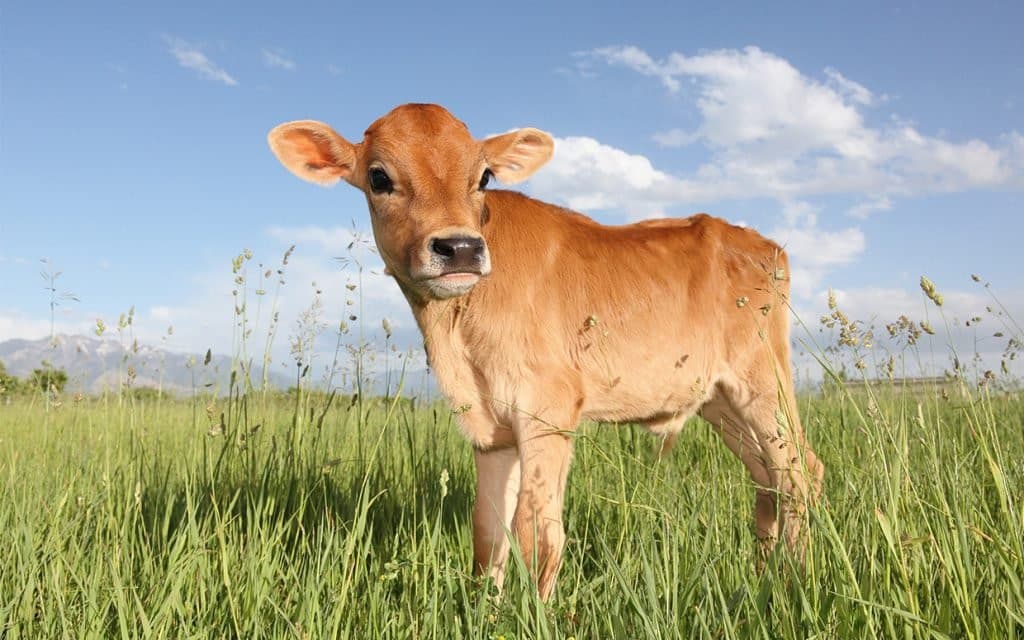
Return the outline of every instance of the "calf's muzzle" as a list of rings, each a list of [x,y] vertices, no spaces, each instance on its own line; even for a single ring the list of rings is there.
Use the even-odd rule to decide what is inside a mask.
[[[442,274],[459,273],[468,273],[481,274],[484,265],[486,246],[482,238],[462,235],[450,237],[436,238],[431,240],[429,245],[432,259],[440,263],[442,270]]]

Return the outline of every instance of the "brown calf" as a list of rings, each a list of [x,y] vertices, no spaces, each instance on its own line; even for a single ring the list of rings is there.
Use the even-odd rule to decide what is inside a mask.
[[[688,417],[698,412],[716,428],[729,448],[744,462],[757,488],[754,512],[757,536],[769,550],[780,534],[799,554],[805,509],[819,494],[824,468],[805,441],[795,403],[790,364],[787,257],[779,246],[754,232],[705,215],[612,227],[514,192],[486,190],[491,175],[509,184],[526,179],[551,157],[554,143],[548,134],[527,128],[477,142],[463,123],[437,105],[403,105],[376,121],[358,144],[349,143],[325,124],[308,120],[283,124],[271,131],[268,142],[280,161],[299,177],[325,186],[344,179],[366,194],[376,243],[383,261],[411,305],[441,389],[453,405],[469,408],[458,416],[461,428],[475,449],[478,480],[473,518],[475,568],[501,584],[513,533],[544,597],[551,595],[564,544],[563,499],[573,446],[572,433],[581,419],[614,422],[639,422],[671,441]]]

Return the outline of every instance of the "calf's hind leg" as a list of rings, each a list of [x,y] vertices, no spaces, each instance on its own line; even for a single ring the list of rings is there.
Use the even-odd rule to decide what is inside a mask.
[[[757,436],[737,415],[720,391],[700,409],[700,416],[708,421],[719,434],[730,451],[740,459],[746,467],[756,487],[754,510],[755,534],[761,546],[762,552],[770,551],[774,546],[778,537],[778,516],[777,505],[771,477],[766,464],[763,450]]]
[[[779,368],[787,373],[781,381],[773,371],[752,371],[742,384],[720,385],[729,407],[760,447],[760,457],[769,482],[766,486],[778,509],[778,530],[789,549],[801,560],[807,542],[805,524],[807,507],[818,498],[824,467],[807,444],[797,410],[792,384],[788,378],[788,369]]]

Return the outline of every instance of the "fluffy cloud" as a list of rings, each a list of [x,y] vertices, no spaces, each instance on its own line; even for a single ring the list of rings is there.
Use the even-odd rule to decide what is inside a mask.
[[[701,141],[716,149],[727,149],[742,145],[762,148],[763,152],[780,151],[798,152],[811,148],[841,146],[848,155],[862,155],[866,145],[853,139],[852,133],[864,128],[861,115],[838,91],[808,79],[786,61],[753,47],[742,50],[724,50],[692,57],[673,52],[665,60],[657,61],[636,47],[614,47],[595,50],[592,54],[612,64],[622,65],[644,74],[658,77],[671,92],[680,92],[683,77],[696,83],[696,104],[704,121],[693,133],[676,130],[659,136],[663,141],[673,146]]]
[[[737,50],[718,50],[691,56],[673,52],[660,61],[634,46],[600,48],[588,53],[591,57],[659,79],[668,91],[694,97],[701,123],[693,130],[674,129],[654,134],[654,140],[665,147],[681,147],[702,143],[711,153],[711,158],[690,181],[680,181],[677,190],[682,197],[695,194],[711,199],[759,196],[790,199],[833,194],[871,194],[876,203],[892,197],[1007,185],[1021,185],[1024,168],[1024,145],[1016,132],[1008,133],[995,145],[977,139],[955,142],[922,134],[913,125],[897,120],[881,128],[868,125],[864,111],[886,100],[832,68],[825,68],[823,81],[803,74],[784,59],[754,47]]]
[[[636,217],[651,217],[659,212],[665,201],[679,200],[680,181],[655,168],[649,159],[641,155],[631,154],[588,137],[555,138],[555,153],[550,163],[530,180],[530,192],[543,199],[562,203],[572,209],[589,211],[621,209],[634,213]]]
[[[887,196],[880,196],[867,199],[860,202],[850,208],[847,213],[854,218],[865,219],[873,213],[877,211],[888,211],[893,207],[891,199]]]
[[[837,70],[831,67],[826,67],[824,71],[830,87],[857,103],[867,106],[872,106],[877,100],[873,93],[864,86],[845,77]]]
[[[809,297],[819,288],[828,272],[837,267],[853,263],[865,249],[865,237],[860,229],[853,227],[834,231],[822,230],[813,223],[805,226],[778,227],[765,234],[784,246],[791,259],[791,282],[794,295],[801,298]]]
[[[206,56],[199,47],[176,37],[165,36],[164,40],[168,46],[170,52],[175,58],[180,66],[196,71],[203,77],[220,82],[228,86],[237,86],[238,82],[229,73]]]

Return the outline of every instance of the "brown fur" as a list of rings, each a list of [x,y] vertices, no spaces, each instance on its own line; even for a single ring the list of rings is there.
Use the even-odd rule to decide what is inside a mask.
[[[475,567],[502,582],[512,532],[545,598],[552,592],[565,538],[561,520],[565,485],[573,447],[571,434],[581,420],[642,423],[671,443],[687,417],[699,412],[719,430],[727,446],[745,463],[756,485],[755,530],[767,551],[780,535],[798,554],[802,552],[804,511],[818,496],[824,469],[805,441],[796,408],[790,365],[787,257],[779,246],[756,233],[704,214],[612,227],[514,192],[476,190],[485,167],[509,183],[526,178],[550,157],[553,143],[545,133],[527,128],[477,143],[462,123],[433,104],[401,106],[371,126],[363,142],[353,146],[323,124],[306,122],[283,124],[271,133],[270,144],[284,164],[305,179],[327,184],[342,177],[366,192],[376,241],[385,263],[410,303],[441,389],[453,405],[469,408],[458,415],[461,428],[476,450],[478,492],[474,515]],[[484,238],[489,261],[466,291],[438,276],[430,261],[430,240],[452,232]],[[383,196],[368,190],[366,173],[373,166],[383,167],[395,183],[395,192]]]

